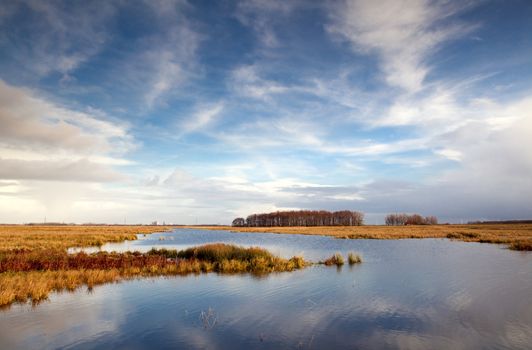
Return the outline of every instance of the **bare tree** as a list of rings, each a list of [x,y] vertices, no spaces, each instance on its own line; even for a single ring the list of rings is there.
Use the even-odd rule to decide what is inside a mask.
[[[269,213],[257,214],[249,215],[245,220],[244,226],[253,227],[291,226],[358,226],[363,224],[364,214],[356,211],[341,211],[331,212],[322,210],[318,211],[301,210],[301,211],[281,211]],[[243,224],[238,218],[233,221],[233,226]]]
[[[232,223],[232,226],[237,227],[242,227],[246,226],[246,222],[244,218],[242,218],[238,217],[240,218],[235,218]]]
[[[415,225],[435,225],[438,223],[438,219],[434,216],[423,217],[418,214],[407,215],[409,214],[388,214],[385,218],[385,224],[391,226]]]

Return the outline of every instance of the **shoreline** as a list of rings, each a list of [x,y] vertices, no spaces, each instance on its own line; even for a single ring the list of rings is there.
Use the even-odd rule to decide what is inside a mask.
[[[506,244],[511,250],[532,251],[532,224],[525,224],[455,224],[394,226],[378,225],[346,226],[318,226],[264,227],[244,227],[222,226],[181,226],[184,228],[195,229],[218,230],[237,232],[260,233],[291,234],[314,235],[328,236],[341,239],[410,239],[443,238],[468,242],[473,242],[497,244]]]

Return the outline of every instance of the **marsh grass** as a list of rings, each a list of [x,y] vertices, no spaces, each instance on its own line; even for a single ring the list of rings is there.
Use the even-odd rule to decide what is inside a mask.
[[[176,259],[177,257],[178,251],[174,249],[159,248],[161,249],[151,248],[146,254],[148,255],[163,256],[168,259]]]
[[[273,255],[266,250],[258,247],[245,248],[233,245],[218,243],[208,244],[197,247],[190,248],[179,252],[177,256],[184,259],[196,259],[213,262],[220,262],[224,260],[231,260],[250,261],[254,259],[273,259]]]
[[[515,241],[510,244],[509,248],[513,250],[528,251],[532,251],[532,240],[523,240],[519,241]]]
[[[39,249],[55,249],[64,250],[73,247],[101,246],[106,243],[117,242],[121,242],[125,240],[137,240],[137,234],[148,234],[158,232],[170,231],[174,227],[168,226],[65,226],[42,226],[10,225],[0,225],[0,251],[18,249],[36,250]]]
[[[349,252],[348,255],[348,261],[349,265],[352,265],[361,263],[362,261],[361,257],[359,255],[352,252]]]
[[[339,253],[335,253],[334,255],[322,262],[320,262],[328,266],[333,265],[340,266],[344,265],[345,262],[343,256]]]
[[[373,225],[361,226],[332,226],[310,227],[248,227],[208,226],[194,227],[215,230],[229,230],[237,232],[263,232],[285,234],[322,235],[345,239],[412,239],[435,238],[446,238],[470,242],[508,244],[510,249],[532,251],[532,224],[510,224],[476,224],[454,225],[436,225],[382,226]]]
[[[141,277],[213,272],[224,273],[250,273],[259,275],[274,272],[290,271],[304,267],[309,264],[299,257],[288,259],[279,258],[260,248],[245,248],[222,244],[214,244],[188,249],[182,252],[165,249],[153,249],[146,253],[134,252],[115,253],[103,252],[88,254],[83,252],[68,254],[67,249],[71,247],[100,246],[109,242],[118,242],[137,239],[137,234],[147,234],[172,230],[171,226],[43,226],[1,225],[0,230],[0,306],[6,306],[14,302],[28,302],[37,303],[47,298],[50,292],[72,291],[84,285],[90,288],[99,284]]]
[[[309,265],[300,257],[285,259],[277,257],[263,249],[255,247],[247,248],[219,243],[196,247],[181,251],[162,249],[153,249],[146,253],[134,252],[117,253],[100,252],[91,254],[83,253],[69,254],[64,250],[35,250],[19,249],[8,251],[0,251],[0,306],[5,306],[15,302],[28,302],[37,303],[47,298],[51,291],[71,291],[85,285],[89,288],[102,283],[115,282],[126,279],[154,276],[195,274],[212,272],[223,273],[250,273],[258,275],[274,272],[292,271]]]

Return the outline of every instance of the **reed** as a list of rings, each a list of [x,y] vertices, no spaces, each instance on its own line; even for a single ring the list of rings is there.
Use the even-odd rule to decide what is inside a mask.
[[[190,248],[180,252],[176,255],[180,258],[191,259],[191,258],[213,262],[219,262],[223,260],[232,260],[249,261],[260,258],[267,259],[272,259],[272,255],[267,250],[257,247],[245,248],[233,245],[218,243],[208,244],[197,247]]]
[[[345,264],[343,256],[339,253],[335,253],[334,255],[322,262],[324,264],[328,266],[332,265],[341,266]]]
[[[352,265],[361,263],[362,261],[361,257],[359,255],[352,252],[349,252],[348,255],[348,261],[349,265]]]
[[[69,254],[64,250],[34,250],[20,249],[8,251],[0,251],[0,306],[5,306],[15,302],[28,302],[37,303],[47,298],[50,292],[71,291],[83,286],[90,288],[96,285],[109,282],[116,282],[126,279],[155,276],[166,276],[213,272],[222,273],[245,273],[260,274],[289,271],[303,268],[309,264],[301,257],[286,259],[275,256],[263,249],[255,247],[247,248],[219,243],[196,247],[181,251],[162,249],[153,249],[146,253],[135,252],[115,253],[101,252],[90,254],[83,253]]]
[[[532,240],[523,240],[519,241],[515,241],[510,244],[509,248],[513,250],[528,251],[532,251]]]

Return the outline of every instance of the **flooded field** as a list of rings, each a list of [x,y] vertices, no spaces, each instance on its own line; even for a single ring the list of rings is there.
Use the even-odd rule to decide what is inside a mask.
[[[458,242],[445,239],[371,240],[341,240],[323,236],[285,235],[178,229],[171,232],[141,236],[139,240],[106,244],[100,249],[122,251],[129,250],[148,251],[151,247],[181,249],[211,242],[224,242],[247,246],[261,246],[282,257],[301,255],[312,261],[322,260],[339,251],[345,256],[352,251],[362,255],[363,263],[351,267],[347,265],[340,268],[315,265],[299,271],[273,274],[265,276],[209,274],[135,280],[95,287],[92,291],[82,288],[73,293],[52,294],[49,301],[37,306],[17,305],[0,312],[0,349],[80,348],[85,349],[111,348],[122,349],[159,348],[202,349],[293,348],[298,349],[406,348],[410,349],[445,348],[461,349],[482,348],[509,348],[526,349],[532,342],[532,253],[512,251],[498,245]]]

